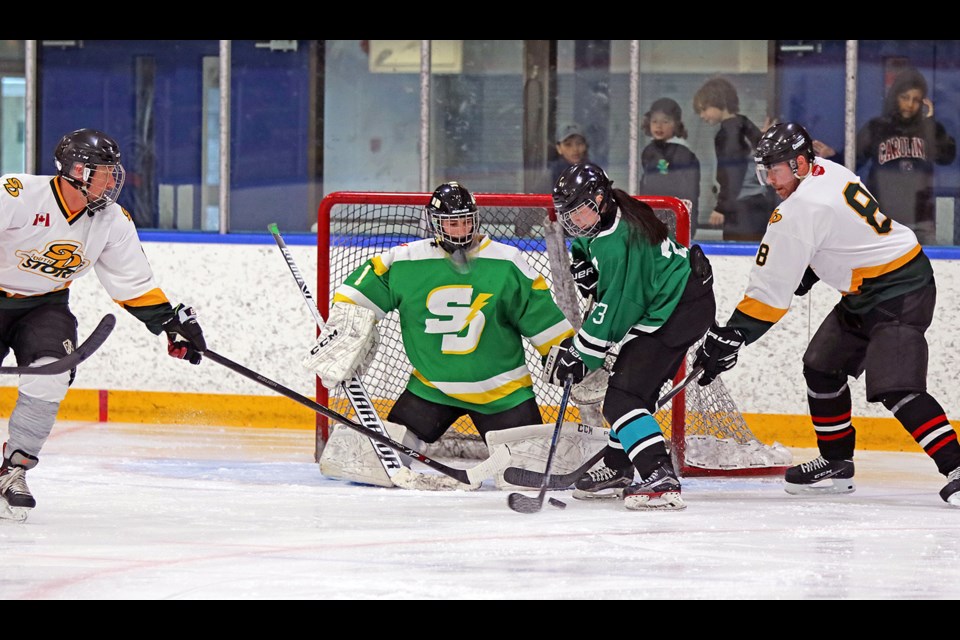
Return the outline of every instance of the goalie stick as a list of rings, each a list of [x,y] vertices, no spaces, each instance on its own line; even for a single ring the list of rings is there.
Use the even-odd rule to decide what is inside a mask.
[[[560,490],[567,489],[602,459],[606,447],[603,447],[577,469],[567,474],[550,476],[548,489]],[[544,479],[544,473],[513,467],[507,467],[504,471],[504,481],[521,486],[540,486]],[[702,366],[698,366],[691,371],[682,381],[673,387],[658,400],[656,410],[660,409],[686,387],[690,382],[699,377],[703,370]]]
[[[506,446],[498,447],[487,459],[475,466],[465,469],[454,468],[431,458],[420,452],[351,420],[339,413],[304,396],[258,373],[207,348],[204,357],[216,362],[309,408],[318,413],[338,422],[343,425],[367,436],[376,441],[410,457],[466,485],[478,485],[485,479],[490,477],[509,462],[510,454]]]
[[[343,382],[341,386],[349,400],[359,421],[369,429],[383,435],[387,435],[384,425],[371,400],[359,376],[355,375],[349,381]],[[275,223],[271,223],[268,227],[276,242],[303,297],[315,320],[318,330],[323,330],[325,322],[318,310],[316,302],[312,295]],[[398,454],[391,448],[372,440],[371,443],[386,473],[393,481],[404,466]]]
[[[83,343],[65,356],[53,362],[43,365],[34,367],[8,366],[0,366],[0,374],[29,375],[56,375],[69,371],[88,358],[103,344],[112,331],[116,323],[116,317],[111,314],[106,314]]]

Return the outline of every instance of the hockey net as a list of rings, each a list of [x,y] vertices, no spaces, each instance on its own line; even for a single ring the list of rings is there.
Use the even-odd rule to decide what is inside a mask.
[[[765,445],[754,436],[720,378],[706,388],[692,383],[656,414],[681,475],[779,475],[791,461],[791,454],[780,444]],[[423,213],[430,193],[335,192],[325,197],[318,210],[318,276],[316,300],[325,319],[335,288],[364,261],[398,244],[431,236]],[[481,231],[495,240],[518,247],[532,266],[545,277],[559,306],[574,326],[579,328],[585,304],[577,293],[569,271],[569,243],[555,217],[551,196],[543,194],[474,194],[480,209]],[[391,312],[378,323],[381,341],[375,361],[362,378],[377,411],[385,419],[413,370],[403,348],[397,312]],[[423,453],[435,458],[485,458],[488,453],[471,420],[464,415],[438,442],[428,446]],[[544,422],[551,425],[557,421],[562,389],[542,381],[540,355],[525,340],[527,359]],[[687,209],[679,199],[664,197],[641,196],[674,231],[678,240],[688,245],[689,225]],[[569,403],[566,419],[606,427],[598,404]],[[330,392],[317,381],[317,401],[347,416],[354,417],[352,408],[340,389]],[[327,417],[317,415],[317,459],[330,432]],[[682,380],[696,349],[692,349],[673,381]]]

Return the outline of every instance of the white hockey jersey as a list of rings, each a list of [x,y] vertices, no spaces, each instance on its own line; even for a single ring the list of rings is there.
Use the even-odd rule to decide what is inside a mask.
[[[747,319],[771,326],[786,314],[808,265],[822,281],[838,290],[843,296],[841,304],[854,313],[865,311],[880,301],[920,286],[932,273],[915,234],[911,229],[885,216],[877,202],[852,171],[832,161],[816,157],[809,176],[802,180],[796,190],[774,210],[760,244],[744,295],[729,324],[741,327]]]
[[[130,215],[118,204],[111,204],[90,217],[85,210],[69,211],[55,177],[24,174],[4,174],[0,179],[3,189],[0,196],[0,297],[19,298],[39,296],[66,289],[75,280],[94,270],[107,293],[121,306],[139,307],[169,302],[156,282]]]

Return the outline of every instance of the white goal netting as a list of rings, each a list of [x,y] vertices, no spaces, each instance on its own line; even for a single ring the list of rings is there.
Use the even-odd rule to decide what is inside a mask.
[[[784,466],[791,463],[790,453],[779,444],[765,445],[753,435],[720,378],[706,388],[693,383],[656,414],[682,475],[752,475],[781,473]],[[336,192],[326,197],[321,205],[318,220],[318,275],[317,300],[324,318],[334,289],[365,260],[397,244],[426,236],[422,213],[430,194]],[[558,223],[551,220],[552,204],[549,195],[513,194],[475,194],[481,210],[481,230],[496,240],[519,247],[532,266],[545,276],[560,307],[576,327],[584,310],[569,273],[569,246]],[[381,417],[386,417],[394,400],[400,395],[412,370],[403,348],[397,315],[395,311],[379,322],[381,341],[376,360],[362,379]],[[457,422],[440,441],[423,452],[432,457],[485,458],[487,451],[468,416]],[[540,356],[528,343],[527,355],[534,382],[534,390],[545,423],[556,423],[562,389],[540,380]],[[675,198],[639,197],[650,204],[673,229],[682,242],[688,235],[687,209]],[[570,403],[566,419],[604,427],[599,404]],[[330,394],[318,384],[318,399],[344,415],[354,416],[348,401],[337,392]],[[328,429],[325,418],[318,418],[318,450],[322,445]]]

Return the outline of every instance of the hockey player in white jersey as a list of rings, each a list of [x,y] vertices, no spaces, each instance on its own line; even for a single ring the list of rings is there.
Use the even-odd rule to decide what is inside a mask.
[[[125,178],[118,143],[108,135],[94,129],[81,129],[64,135],[54,150],[57,175],[6,174],[0,177],[0,252],[6,259],[0,263],[0,361],[12,350],[19,366],[38,366],[60,359],[77,345],[77,321],[69,306],[69,288],[74,280],[94,271],[107,293],[155,334],[167,333],[169,354],[198,365],[207,346],[193,310],[181,304],[174,308],[156,282],[129,213],[117,203]],[[20,375],[17,401],[9,419],[0,472],[0,517],[24,521],[36,502],[27,485],[24,474],[38,463],[40,452],[52,429],[60,406],[75,375],[76,370],[56,375]]]
[[[932,320],[936,301],[936,287],[932,265],[911,229],[892,220],[856,175],[840,164],[814,156],[811,135],[798,123],[780,123],[767,129],[754,152],[759,181],[772,186],[783,201],[771,216],[757,253],[744,296],[724,327],[713,325],[695,359],[706,368],[698,383],[709,384],[718,374],[735,366],[740,346],[754,342],[787,313],[794,295],[804,295],[819,279],[838,290],[843,296],[815,333],[802,359],[808,402],[820,454],[816,459],[787,469],[784,487],[789,494],[853,492],[855,435],[848,378],[865,374],[867,400],[884,404],[948,478],[939,496],[951,505],[960,506],[960,444],[943,408],[927,391],[928,346],[924,335]]]

